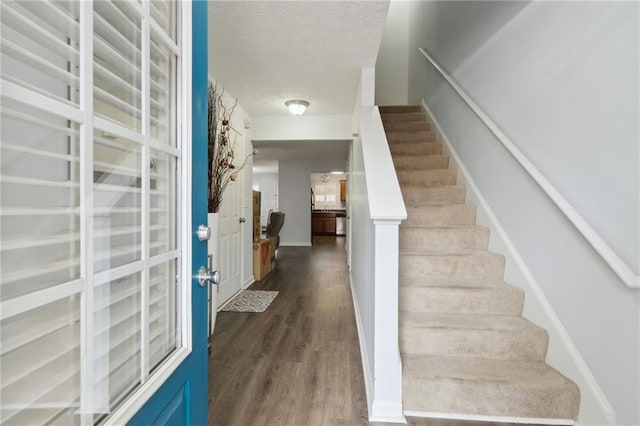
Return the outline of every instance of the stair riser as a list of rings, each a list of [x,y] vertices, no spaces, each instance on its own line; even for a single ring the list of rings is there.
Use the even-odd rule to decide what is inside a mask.
[[[396,113],[403,113],[401,114],[410,113],[422,113],[422,107],[414,105],[410,106],[404,105],[399,105],[397,106],[379,106],[379,110],[381,114]]]
[[[401,327],[399,335],[401,352],[411,354],[462,357],[478,357],[486,359],[498,359],[532,361],[544,361],[546,354],[548,340],[547,335],[544,331],[533,327],[525,331],[499,330],[459,329],[424,327],[426,328]]]
[[[430,142],[432,143],[407,143],[389,144],[392,155],[436,155],[442,153],[442,145],[439,143]]]
[[[474,415],[483,415],[517,417],[571,419],[577,418],[579,404],[575,396],[578,390],[569,386],[553,388],[528,388],[524,385],[517,383],[509,383],[498,381],[483,381],[477,382],[445,377],[437,377],[430,380],[417,383],[414,378],[404,376],[403,381],[404,385],[403,400],[404,410],[447,413],[462,413]]]
[[[409,277],[444,277],[464,279],[502,279],[504,274],[504,257],[487,252],[486,254],[444,255],[425,255],[400,253],[399,262],[399,270],[401,275]]]
[[[400,156],[395,156],[393,160],[396,170],[420,170],[443,169],[448,169],[449,160],[448,156],[438,155],[408,156],[402,155]]]
[[[385,124],[391,122],[399,122],[426,121],[424,114],[420,112],[415,112],[413,113],[381,113],[382,120]]]
[[[455,169],[436,169],[434,170],[398,170],[397,173],[398,180],[401,185],[405,185],[431,187],[447,185],[456,185],[457,174]]]
[[[425,121],[416,121],[412,122],[408,121],[402,122],[384,122],[384,128],[386,132],[397,131],[405,132],[418,131],[426,131],[430,130],[430,124]]]
[[[396,144],[403,143],[409,143],[436,142],[436,133],[433,131],[426,131],[406,132],[386,132],[386,137],[388,142]]]
[[[404,200],[406,205],[411,207],[433,205],[456,204],[464,204],[466,197],[466,191],[464,187],[439,186],[441,187],[425,188],[417,187],[401,188]]]
[[[402,222],[401,227],[444,226],[459,226],[472,225],[476,223],[476,206],[467,204],[452,204],[454,205],[427,206],[408,208],[408,218]]]
[[[464,288],[420,287],[412,287],[402,286],[399,293],[399,310],[403,312],[459,313],[476,314],[508,315],[515,316],[521,315],[524,301],[523,293],[514,288],[506,286],[468,289]]]
[[[474,250],[487,249],[489,238],[489,229],[480,227],[471,227],[467,228],[431,229],[400,228],[399,244],[401,249],[432,251]]]

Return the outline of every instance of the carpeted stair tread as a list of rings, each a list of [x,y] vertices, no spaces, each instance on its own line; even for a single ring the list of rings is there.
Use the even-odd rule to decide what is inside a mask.
[[[401,312],[400,317],[400,349],[402,353],[428,355],[462,357],[471,357],[533,361],[544,361],[548,343],[548,335],[545,331],[519,316],[475,314],[412,312]]]
[[[416,142],[414,143],[407,143],[389,144],[390,150],[393,156],[402,155],[433,155],[442,154],[443,149],[442,144],[435,142]]]
[[[440,205],[406,206],[408,216],[406,220],[401,223],[401,227],[443,226],[459,226],[476,224],[476,206],[469,204],[449,204],[447,205]]]
[[[401,191],[406,205],[410,207],[433,205],[456,204],[464,204],[466,199],[466,188],[462,186],[452,185],[444,185],[433,187],[407,186],[401,187]]]
[[[401,131],[401,132],[416,131],[427,131],[432,129],[429,122],[422,120],[424,121],[413,121],[393,122],[395,121],[387,122],[383,121],[383,125],[386,132]]]
[[[436,133],[431,130],[426,131],[396,131],[386,132],[386,137],[388,142],[394,144],[413,143],[436,142]]]
[[[393,158],[394,165],[397,171],[404,170],[416,170],[441,169],[447,169],[449,164],[449,156],[438,154],[432,154],[430,155],[395,155]]]
[[[420,105],[393,105],[389,106],[379,106],[378,108],[381,114],[394,113],[422,113],[422,109]]]
[[[466,250],[472,250],[487,249],[489,238],[489,229],[485,227],[475,226],[467,226],[465,227],[445,227],[405,228],[401,227],[399,231],[399,246],[401,250],[428,251],[428,252],[439,251]]]
[[[429,187],[449,185],[456,185],[457,171],[454,169],[449,169],[443,168],[441,169],[417,170],[397,170],[397,177],[400,184],[404,186],[420,186]]]
[[[524,290],[504,283],[505,257],[488,251],[489,229],[476,225],[476,207],[466,203],[466,188],[457,184],[457,171],[449,168],[449,160],[432,125],[419,108],[390,107],[380,109],[389,145],[408,216],[399,227],[399,342],[403,363],[403,398],[405,410],[428,413],[563,419],[576,419],[579,407],[579,392],[575,384],[544,363],[548,345],[548,333],[523,318]]]
[[[405,411],[431,412],[499,416],[565,419],[577,419],[579,404],[579,390],[575,384],[549,366],[541,362],[426,356],[406,354],[402,356],[403,370],[403,402]]]

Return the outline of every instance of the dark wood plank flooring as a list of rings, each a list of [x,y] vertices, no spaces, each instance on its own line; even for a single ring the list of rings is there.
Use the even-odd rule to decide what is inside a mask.
[[[344,237],[314,237],[314,247],[280,247],[278,255],[278,268],[261,281],[253,284],[250,289],[263,290],[276,290],[280,293],[265,313],[246,313],[218,312],[209,364],[209,403],[208,420],[210,425],[293,425],[297,426],[346,425],[368,425],[366,400],[357,332],[349,283]],[[409,425],[432,426],[477,426],[484,423],[408,418]]]

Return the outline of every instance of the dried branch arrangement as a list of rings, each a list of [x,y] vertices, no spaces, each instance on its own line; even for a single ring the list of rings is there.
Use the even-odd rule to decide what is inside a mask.
[[[236,159],[234,150],[236,143],[235,139],[231,141],[231,118],[237,106],[237,99],[231,107],[227,107],[223,102],[224,89],[218,85],[210,82],[208,89],[208,176],[209,180],[208,191],[208,211],[216,214],[220,209],[224,192],[229,184],[237,180],[238,176],[245,166],[249,157],[255,153],[248,154],[238,168],[234,163]]]

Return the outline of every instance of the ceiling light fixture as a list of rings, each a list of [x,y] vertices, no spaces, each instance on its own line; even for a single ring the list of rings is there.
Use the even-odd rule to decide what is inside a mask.
[[[305,111],[308,106],[309,106],[309,102],[302,100],[290,100],[285,102],[286,106],[293,115],[302,115]]]

